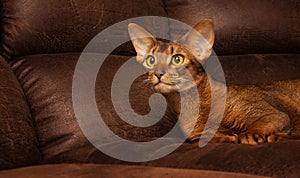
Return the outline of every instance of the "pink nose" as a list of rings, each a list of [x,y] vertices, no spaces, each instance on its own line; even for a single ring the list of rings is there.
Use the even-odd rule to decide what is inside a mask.
[[[157,78],[159,79],[165,74],[161,71],[158,71],[154,73]]]

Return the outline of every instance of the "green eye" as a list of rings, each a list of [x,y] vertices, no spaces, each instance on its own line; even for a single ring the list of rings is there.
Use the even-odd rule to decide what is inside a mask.
[[[149,67],[153,67],[155,63],[156,62],[154,57],[152,55],[148,55],[150,56],[147,56],[146,61],[146,65]]]
[[[178,66],[182,64],[184,60],[184,57],[181,55],[174,55],[172,58],[172,59],[171,63],[176,66]]]

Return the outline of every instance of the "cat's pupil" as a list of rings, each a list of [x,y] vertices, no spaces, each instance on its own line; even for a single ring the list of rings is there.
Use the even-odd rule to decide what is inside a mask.
[[[152,64],[154,64],[155,60],[153,57],[150,57],[149,63]]]
[[[149,57],[148,55],[145,62],[148,67],[153,67],[155,63],[155,58],[153,56],[149,55]]]
[[[183,62],[183,56],[179,55],[175,55],[174,57],[173,55],[172,64],[178,66],[182,64]]]
[[[174,60],[175,60],[175,63],[180,63],[181,60],[180,59],[177,55]]]

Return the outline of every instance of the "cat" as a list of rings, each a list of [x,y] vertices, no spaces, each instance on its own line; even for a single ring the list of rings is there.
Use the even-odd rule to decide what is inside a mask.
[[[202,134],[211,108],[211,84],[215,87],[227,87],[225,110],[219,128],[210,142],[223,142],[249,144],[255,144],[287,139],[295,137],[296,139],[300,134],[300,80],[276,81],[268,84],[246,85],[226,85],[213,79],[206,73],[201,64],[205,62],[210,57],[215,37],[214,24],[212,19],[203,19],[198,23],[178,41],[168,42],[157,39],[139,25],[132,23],[128,24],[128,32],[134,48],[137,54],[135,59],[145,68],[145,74],[152,85],[155,91],[164,95],[168,103],[178,116],[181,112],[179,91],[189,92],[193,86],[186,77],[188,72],[192,76],[196,85],[200,100],[199,111],[196,123],[192,131],[187,137],[190,142],[194,142],[198,140]],[[192,96],[186,105],[191,105],[197,100]],[[180,124],[183,133],[187,133],[186,129],[190,126]]]

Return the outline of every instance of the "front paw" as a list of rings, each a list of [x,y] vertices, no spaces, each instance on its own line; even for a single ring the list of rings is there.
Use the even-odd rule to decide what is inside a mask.
[[[254,145],[256,144],[269,142],[273,142],[277,141],[277,139],[275,135],[276,134],[266,134],[266,135],[254,133],[243,133],[238,135],[239,139],[239,142],[243,144],[250,144]]]

